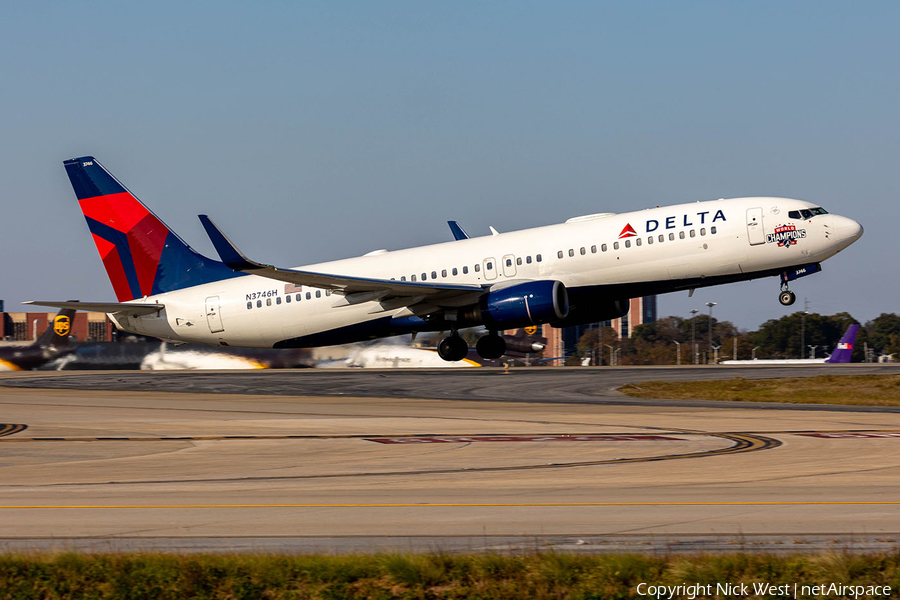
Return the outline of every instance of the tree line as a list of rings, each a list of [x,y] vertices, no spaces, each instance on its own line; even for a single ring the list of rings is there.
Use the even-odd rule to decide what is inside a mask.
[[[831,315],[797,312],[780,318],[767,321],[756,331],[740,330],[731,323],[702,315],[686,318],[671,316],[635,327],[630,338],[620,338],[612,327],[588,329],[579,339],[575,355],[569,357],[566,364],[582,364],[583,359],[590,358],[592,364],[610,364],[609,352],[604,352],[605,344],[613,345],[619,350],[613,354],[613,362],[622,365],[655,365],[676,364],[680,353],[681,364],[707,364],[718,354],[718,361],[726,360],[824,358],[830,353],[850,324],[861,324],[846,311]],[[900,360],[900,316],[893,313],[884,313],[860,327],[853,350],[853,362],[866,362],[865,349],[869,349],[871,361],[883,355],[893,355],[893,360]],[[696,355],[692,351],[692,338]]]

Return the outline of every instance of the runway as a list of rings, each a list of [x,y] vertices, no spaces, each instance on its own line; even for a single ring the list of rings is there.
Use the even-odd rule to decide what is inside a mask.
[[[224,373],[20,373],[0,380],[0,548],[42,548],[300,551],[402,550],[575,547],[586,551],[751,548],[775,549],[834,547],[869,549],[900,544],[900,417],[894,407],[811,407],[628,399],[611,390],[622,383],[667,378],[774,377],[824,373],[900,372],[893,366],[872,365],[848,368],[554,369],[506,376],[502,371],[342,372],[289,371]]]

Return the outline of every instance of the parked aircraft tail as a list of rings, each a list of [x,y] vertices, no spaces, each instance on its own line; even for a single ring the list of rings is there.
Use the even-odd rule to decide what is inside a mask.
[[[65,168],[117,297],[121,302],[241,275],[221,263],[197,253],[163,223],[116,179],[93,157],[87,156],[64,161]]]
[[[828,363],[847,363],[851,362],[854,344],[860,326],[857,324],[850,325],[832,353],[825,362]]]
[[[69,342],[69,337],[73,324],[75,310],[71,309],[62,309],[51,321],[46,329],[34,344],[34,346],[59,348],[67,346]]]

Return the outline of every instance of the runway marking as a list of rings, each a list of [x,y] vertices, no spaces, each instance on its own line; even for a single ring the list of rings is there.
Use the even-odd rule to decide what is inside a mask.
[[[744,501],[722,502],[599,502],[471,503],[372,503],[350,504],[190,504],[130,504],[106,505],[0,505],[0,510],[9,509],[195,509],[272,508],[479,508],[556,507],[652,507],[713,506],[813,506],[824,505],[828,506],[841,505],[900,505],[900,500],[850,501]]]
[[[542,442],[565,441],[685,441],[684,439],[669,436],[632,434],[625,435],[621,434],[579,434],[545,435],[536,434],[514,436],[510,435],[490,436],[485,435],[465,436],[400,437],[384,438],[366,438],[366,441],[388,444],[458,443],[487,442]]]
[[[28,426],[24,424],[0,424],[0,437],[8,436],[25,430]]]

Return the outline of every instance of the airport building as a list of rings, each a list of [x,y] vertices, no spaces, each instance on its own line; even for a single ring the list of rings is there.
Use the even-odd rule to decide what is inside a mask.
[[[36,340],[44,331],[57,312],[0,312],[0,340],[10,342],[28,342]],[[105,313],[77,311],[73,320],[71,335],[78,341],[113,341],[114,326],[109,320]]]
[[[547,339],[547,346],[544,352],[544,358],[555,358],[549,363],[553,366],[563,366],[566,357],[572,356],[576,351],[578,341],[585,332],[599,325],[595,323],[563,328],[544,326],[543,334]],[[655,322],[657,318],[657,295],[631,299],[629,312],[624,317],[599,323],[600,326],[614,328],[619,338],[630,338],[635,327],[642,324]]]

